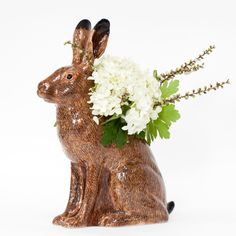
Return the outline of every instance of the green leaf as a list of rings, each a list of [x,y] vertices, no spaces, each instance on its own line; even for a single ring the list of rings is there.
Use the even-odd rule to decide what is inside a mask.
[[[117,147],[120,149],[124,147],[123,146],[127,143],[127,132],[121,129],[121,126],[118,130],[115,142]]]
[[[157,136],[159,133],[160,138],[170,139],[170,134],[169,129],[172,123],[177,121],[180,117],[178,110],[176,110],[174,105],[172,104],[171,104],[163,107],[161,112],[158,114],[158,118],[155,120],[154,121],[152,120],[148,123],[145,132],[145,138],[148,144],[150,144]]]
[[[54,124],[54,127],[58,126],[57,125],[57,120]]]
[[[112,121],[103,125],[103,132],[101,142],[103,146],[108,146],[112,144],[114,139],[116,138],[116,132],[117,134],[116,127],[114,127],[115,121]]]
[[[145,139],[145,131],[141,131],[140,133],[136,134],[135,133],[135,137],[141,139]]]
[[[167,81],[165,81],[160,88],[162,93],[162,98],[164,99],[169,97],[177,92],[178,92],[179,80],[173,80],[169,82]]]
[[[114,119],[116,120],[112,120],[107,123],[103,125],[103,132],[101,141],[102,145],[106,147],[112,144],[116,144],[117,147],[121,149],[127,142],[127,132],[123,130],[122,129],[123,123],[122,125],[121,119]]]
[[[167,105],[163,107],[161,112],[158,114],[159,118],[159,119],[163,120],[169,127],[171,124],[171,122],[176,122],[179,118],[180,120],[180,115],[178,111],[179,110],[176,110],[174,105],[172,104],[168,105]]]
[[[151,120],[147,125],[145,132],[146,136],[146,140],[149,145],[157,136],[157,128],[154,122],[154,121]]]
[[[165,122],[160,119],[157,119],[155,122],[156,127],[158,131],[160,138],[162,138],[169,139],[170,137],[169,127]]]

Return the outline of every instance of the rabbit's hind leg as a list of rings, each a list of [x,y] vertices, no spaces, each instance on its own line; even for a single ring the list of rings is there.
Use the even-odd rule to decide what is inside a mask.
[[[110,192],[113,200],[113,204],[117,211],[105,215],[101,217],[99,221],[99,225],[108,226],[117,226],[137,224],[148,224],[155,223],[164,222],[168,220],[168,214],[165,199],[165,193],[164,184],[160,174],[155,171],[147,165],[137,164],[139,165],[131,165],[133,166],[125,165],[124,170],[120,170],[116,173],[111,174]]]
[[[72,217],[77,214],[81,206],[84,193],[85,171],[82,165],[77,163],[71,163],[71,174],[70,193],[68,203],[66,209],[64,213],[54,218],[53,223],[59,225],[64,225],[64,220],[65,222],[68,217]]]
[[[98,222],[98,226],[114,227],[119,226],[131,225],[140,224],[151,224],[163,222],[168,220],[168,217],[166,213],[165,212],[162,218],[164,220],[160,221],[157,217],[156,214],[154,214],[152,215],[143,213],[140,215],[136,213],[118,211],[118,212],[109,213],[105,215],[104,214]],[[163,209],[160,209],[159,212],[162,212]]]

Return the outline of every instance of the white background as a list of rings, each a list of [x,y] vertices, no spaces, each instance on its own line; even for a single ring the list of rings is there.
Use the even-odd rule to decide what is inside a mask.
[[[0,87],[0,158],[0,235],[38,235],[42,236],[79,235],[207,235],[236,235],[236,206],[235,202],[236,196],[235,184],[236,174],[236,145],[235,140],[236,126],[235,57],[236,27],[235,1],[208,1],[204,0],[192,1],[129,1],[125,0],[113,1],[52,1],[2,0],[0,4],[0,28],[1,32],[0,43],[1,82]],[[181,120],[171,128],[171,140],[156,140],[152,147],[166,184],[168,200],[175,200],[176,206],[167,224],[114,228],[101,228],[65,229],[51,224],[52,218],[63,211],[68,200],[70,175],[70,164],[62,151],[53,125],[55,121],[55,106],[44,102],[36,96],[37,84],[56,69],[71,63],[71,51],[69,46],[63,46],[64,41],[71,39],[75,25],[83,18],[88,18],[94,24],[102,18],[108,18],[111,23],[111,33],[106,53],[132,58],[142,66],[152,69],[157,68],[160,73],[171,69],[196,56],[211,44],[216,44],[217,48],[211,56],[206,58],[205,69],[185,77],[180,75],[182,91],[230,78],[232,83],[224,89],[195,99],[181,102],[177,106],[181,113]]]

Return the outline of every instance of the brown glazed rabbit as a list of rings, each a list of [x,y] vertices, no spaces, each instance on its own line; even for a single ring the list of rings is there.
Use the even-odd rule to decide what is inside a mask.
[[[72,66],[63,67],[59,69],[38,85],[38,95],[46,101],[57,104],[57,125],[59,137],[66,154],[71,161],[71,182],[69,200],[65,212],[54,219],[52,223],[68,227],[97,226],[118,226],[136,224],[143,224],[163,222],[168,220],[168,214],[174,209],[174,202],[166,203],[165,189],[163,180],[152,153],[149,147],[145,142],[133,137],[129,138],[129,143],[122,149],[118,149],[114,146],[104,147],[100,144],[102,132],[101,125],[97,125],[93,120],[89,103],[89,89],[94,85],[92,80],[87,80],[93,70],[93,65],[94,59],[98,58],[104,53],[108,40],[110,28],[110,24],[108,20],[102,19],[91,30],[91,23],[87,20],[82,20],[77,26],[74,33],[73,42],[73,59]]]

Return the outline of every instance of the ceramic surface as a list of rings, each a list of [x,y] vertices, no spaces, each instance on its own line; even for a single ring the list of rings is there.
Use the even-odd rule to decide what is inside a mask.
[[[71,183],[69,199],[65,212],[54,219],[52,223],[67,227],[98,226],[116,226],[165,222],[174,206],[173,202],[167,204],[164,183],[161,175],[149,146],[145,142],[133,137],[129,138],[129,142],[122,150],[118,149],[114,146],[104,148],[100,143],[102,131],[101,125],[98,125],[93,121],[90,106],[88,103],[89,97],[88,93],[94,82],[86,79],[92,74],[92,66],[95,58],[99,58],[104,52],[107,44],[110,30],[110,24],[108,20],[102,19],[91,30],[91,23],[87,20],[82,20],[77,26],[74,33],[73,42],[73,60],[71,66],[61,68],[56,71],[46,79],[39,83],[38,88],[38,95],[46,101],[57,104],[57,126],[59,138],[67,156],[71,162]]]

